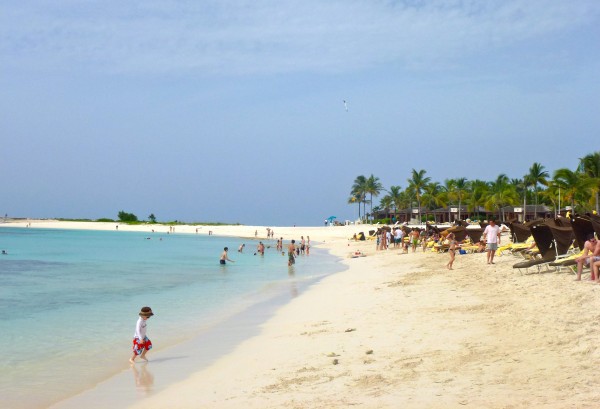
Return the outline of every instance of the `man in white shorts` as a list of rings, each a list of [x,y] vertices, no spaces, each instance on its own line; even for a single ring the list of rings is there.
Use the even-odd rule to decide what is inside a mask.
[[[493,260],[496,251],[500,242],[500,228],[496,225],[494,220],[490,218],[488,226],[487,225],[483,233],[486,242],[487,264],[494,264]]]

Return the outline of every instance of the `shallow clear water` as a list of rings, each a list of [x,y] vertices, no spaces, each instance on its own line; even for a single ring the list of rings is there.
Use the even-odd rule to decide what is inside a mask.
[[[130,355],[133,332],[140,308],[148,304],[156,314],[148,323],[148,334],[157,349],[168,347],[206,331],[235,314],[270,298],[281,297],[284,292],[294,297],[303,284],[342,269],[337,260],[314,248],[309,257],[299,257],[296,265],[291,271],[287,265],[287,257],[277,253],[272,242],[266,241],[267,249],[264,257],[253,254],[258,241],[210,236],[102,231],[60,230],[0,228],[0,249],[7,250],[8,255],[0,255],[0,346],[3,358],[0,362],[0,407],[46,407],[51,403],[80,391],[122,370]],[[230,257],[237,262],[222,266],[217,262],[224,246],[230,247]],[[243,241],[247,244],[243,255],[235,250]]]

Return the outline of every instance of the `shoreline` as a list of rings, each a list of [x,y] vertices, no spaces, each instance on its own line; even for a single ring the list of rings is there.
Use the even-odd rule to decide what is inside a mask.
[[[267,299],[251,305],[212,325],[193,337],[159,349],[150,353],[150,362],[146,363],[139,361],[134,365],[117,373],[94,386],[52,404],[49,408],[54,409],[124,407],[133,405],[142,398],[167,390],[171,386],[182,381],[199,370],[207,368],[223,357],[230,354],[239,344],[259,334],[261,326],[275,315],[278,310],[297,295],[291,296],[282,290],[281,292]],[[306,282],[295,283],[292,289],[300,295],[324,277],[320,277]],[[136,393],[132,394],[133,389]]]
[[[286,279],[277,285],[279,289],[273,293],[274,287],[263,289],[268,298],[249,305],[231,315],[227,314],[224,320],[220,320],[203,329],[191,339],[180,341],[174,346],[157,345],[159,349],[152,352],[160,361],[165,354],[164,349],[172,351],[180,345],[185,344],[191,345],[195,343],[199,345],[207,345],[209,349],[208,356],[191,359],[190,362],[196,362],[197,367],[187,367],[187,371],[191,373],[199,368],[204,367],[221,356],[227,353],[238,343],[255,334],[259,324],[266,320],[278,308],[322,278],[321,274],[314,275],[312,271],[308,277],[301,277],[307,271],[301,270],[305,272],[298,271],[300,277],[291,276],[291,282],[286,272]],[[101,225],[102,229],[97,229],[97,223],[90,224],[78,222],[52,222],[46,221],[39,223],[28,221],[20,224],[12,223],[5,224],[1,227],[18,228],[23,228],[35,230],[41,227],[48,229],[65,230],[112,231],[112,226]],[[142,226],[134,226],[131,230],[120,229],[125,232],[142,232],[152,234],[148,229],[154,228],[156,233],[164,237],[167,232],[168,226]],[[155,382],[154,390],[158,390],[168,384],[181,379],[182,375],[171,370],[170,374],[162,377],[161,382]],[[98,388],[88,386],[84,390],[54,403],[52,407],[61,407],[67,402],[80,395],[93,396],[90,392]],[[325,257],[336,258],[319,249],[315,249],[314,260],[311,270]],[[119,378],[123,371],[131,372],[127,369],[122,369],[101,381],[96,385],[110,384],[112,378]],[[226,231],[230,234],[215,234],[216,237],[238,237],[235,231]],[[226,336],[225,342],[215,339],[215,332]],[[195,233],[186,225],[187,229],[176,233]],[[250,311],[258,311],[258,317],[248,316]],[[327,262],[327,271],[336,267]],[[311,259],[301,260],[300,268]],[[253,322],[252,328],[248,328],[248,322]],[[130,381],[131,373],[124,376]],[[248,295],[252,298],[256,298],[258,294]],[[243,320],[243,316],[251,319]],[[221,344],[227,345],[226,350]],[[331,270],[331,274],[338,270]],[[118,393],[118,386],[114,392]],[[290,284],[284,285],[287,280]],[[75,403],[73,407],[79,406]],[[163,232],[159,229],[163,227]]]
[[[600,354],[597,344],[600,334],[596,323],[600,315],[600,286],[573,280],[573,274],[551,272],[522,274],[511,266],[519,260],[511,256],[497,256],[495,265],[486,265],[484,254],[458,255],[453,271],[445,270],[448,254],[418,253],[400,254],[397,250],[375,251],[374,241],[356,242],[347,240],[352,234],[369,227],[359,226],[313,228],[310,235],[348,266],[347,270],[327,276],[276,311],[260,328],[259,333],[243,341],[227,354],[162,391],[141,398],[132,405],[114,395],[111,407],[150,408],[240,408],[344,408],[350,406],[370,408],[476,407],[497,408],[516,407],[567,408],[597,408],[596,368],[600,365]],[[280,228],[281,235],[303,231],[303,228]],[[353,250],[361,250],[367,257],[348,258]],[[162,362],[151,362],[147,365],[157,371]],[[93,408],[93,400],[83,404]]]
[[[327,226],[263,226],[233,225],[184,225],[171,226],[163,224],[142,224],[132,225],[116,222],[63,221],[47,219],[31,219],[29,220],[15,220],[8,222],[0,223],[0,227],[53,229],[108,231],[122,231],[173,234],[190,234],[224,236],[250,240],[266,240],[267,227],[273,229],[275,236],[272,240],[283,236],[284,240],[295,238],[299,241],[299,236],[313,235],[310,240],[322,240],[348,238],[347,233],[351,235],[357,231],[367,231],[376,228],[372,225],[366,224],[361,225]]]

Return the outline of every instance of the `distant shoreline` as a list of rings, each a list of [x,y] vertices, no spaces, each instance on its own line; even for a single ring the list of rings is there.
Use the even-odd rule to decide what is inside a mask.
[[[373,225],[323,226],[318,227],[294,226],[227,225],[192,225],[188,224],[174,225],[157,223],[153,224],[130,224],[119,222],[73,221],[64,221],[52,219],[34,219],[14,220],[0,224],[0,228],[12,227],[23,228],[42,228],[84,230],[115,231],[129,231],[153,233],[180,234],[195,234],[212,235],[267,240],[267,227],[273,230],[275,238],[283,237],[285,241],[293,239],[299,240],[301,236],[310,236],[312,242],[316,244],[321,241],[351,237],[355,232],[373,229]]]

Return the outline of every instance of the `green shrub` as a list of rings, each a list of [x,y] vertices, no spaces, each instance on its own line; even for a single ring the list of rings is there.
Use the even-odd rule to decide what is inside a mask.
[[[131,213],[127,213],[123,211],[121,211],[118,213],[118,217],[119,221],[126,222],[137,222],[138,220],[137,216],[135,214]]]

